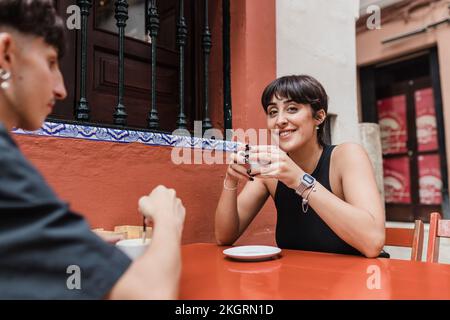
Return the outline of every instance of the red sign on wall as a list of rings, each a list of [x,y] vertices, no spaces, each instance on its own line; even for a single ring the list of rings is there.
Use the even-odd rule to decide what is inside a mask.
[[[436,155],[420,155],[418,158],[419,180],[419,188],[420,204],[441,204],[442,200],[442,183],[440,167],[439,155],[435,154]]]
[[[416,123],[417,131],[417,135],[418,151],[426,151],[435,150],[438,148],[437,131],[437,126],[435,110],[433,93],[432,88],[426,88],[415,92]]]
[[[407,129],[406,106],[406,95],[401,95],[382,99],[377,101],[378,113],[382,146],[383,154],[387,154],[402,153],[407,151]]]
[[[410,186],[410,182],[409,157],[400,157],[402,158],[383,159],[384,181],[385,199],[386,203],[411,203]]]

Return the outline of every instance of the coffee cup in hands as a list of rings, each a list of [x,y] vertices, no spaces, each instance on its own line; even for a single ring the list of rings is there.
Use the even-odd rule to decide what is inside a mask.
[[[244,149],[246,150],[241,150],[237,152],[237,163],[245,165],[248,169],[253,170],[257,169],[262,165],[256,160],[250,160],[249,157],[249,149]]]
[[[257,161],[249,161],[250,170],[252,170],[252,171],[260,168],[261,164]]]

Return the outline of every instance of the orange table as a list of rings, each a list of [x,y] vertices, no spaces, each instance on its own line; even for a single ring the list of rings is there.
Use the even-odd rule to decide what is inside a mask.
[[[182,246],[183,271],[181,278],[180,299],[348,299],[450,299],[450,264],[436,264],[390,259],[369,259],[361,257],[291,250],[283,250],[279,259],[260,262],[241,262],[228,259],[221,252],[228,247],[220,247],[214,244],[191,244]]]

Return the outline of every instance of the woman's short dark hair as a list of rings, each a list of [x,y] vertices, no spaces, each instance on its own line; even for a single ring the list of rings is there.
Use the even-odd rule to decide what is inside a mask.
[[[322,109],[327,113],[328,109],[328,97],[326,92],[322,85],[313,77],[306,75],[290,75],[278,78],[270,83],[263,92],[261,99],[262,106],[263,106],[266,113],[269,105],[274,97],[278,99],[287,99],[292,100],[297,103],[305,104],[309,104],[313,111],[313,117],[315,117],[317,112]],[[321,145],[324,145],[323,136],[324,127],[326,119],[319,126],[317,132],[318,136],[318,140]]]
[[[9,27],[25,34],[33,35],[39,37],[43,37],[46,43],[56,48],[60,57],[64,55],[65,47],[64,24],[62,19],[56,13],[52,0],[0,0],[0,32],[2,27]]]

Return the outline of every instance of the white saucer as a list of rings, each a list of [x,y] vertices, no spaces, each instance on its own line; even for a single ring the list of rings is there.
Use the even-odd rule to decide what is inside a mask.
[[[257,261],[266,260],[276,256],[281,252],[281,249],[276,247],[270,246],[253,245],[249,246],[242,246],[225,249],[223,252],[226,256],[234,259],[248,261]]]

